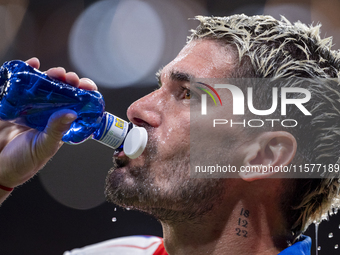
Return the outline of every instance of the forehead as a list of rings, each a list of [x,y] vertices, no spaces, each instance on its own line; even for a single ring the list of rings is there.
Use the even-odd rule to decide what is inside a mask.
[[[216,41],[204,39],[205,40],[196,40],[192,41],[185,46],[174,60],[164,67],[161,73],[161,79],[166,78],[170,76],[170,74],[177,73],[186,73],[193,77],[200,78],[222,78],[227,76],[230,72],[235,64],[235,55],[230,47],[222,45]]]

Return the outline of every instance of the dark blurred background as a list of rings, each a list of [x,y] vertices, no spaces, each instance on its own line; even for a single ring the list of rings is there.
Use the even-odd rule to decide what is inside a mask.
[[[126,109],[133,101],[154,90],[157,85],[153,73],[173,59],[185,44],[189,29],[197,27],[197,23],[191,19],[196,15],[229,15],[237,13],[254,14],[270,14],[277,18],[283,15],[293,22],[299,20],[305,23],[323,23],[322,36],[334,36],[334,48],[340,48],[340,0],[297,0],[293,1],[263,0],[189,0],[185,1],[177,0],[109,0],[104,1],[82,0],[0,0],[0,63],[14,59],[25,60],[35,55],[41,62],[41,70],[46,70],[51,67],[62,66],[68,71],[75,71],[82,77],[89,77],[96,82],[106,101],[106,110],[127,120]],[[9,255],[38,254],[61,254],[65,251],[116,237],[141,234],[162,236],[161,227],[155,219],[140,213],[126,210],[105,202],[103,191],[105,175],[112,165],[112,150],[94,141],[89,141],[77,146],[64,145],[59,152],[33,180],[15,189],[10,198],[0,207],[0,254]],[[340,254],[337,246],[340,242],[340,217],[336,215],[320,225],[319,236],[320,254]],[[313,238],[313,254],[315,254],[315,225],[311,225],[306,233]]]

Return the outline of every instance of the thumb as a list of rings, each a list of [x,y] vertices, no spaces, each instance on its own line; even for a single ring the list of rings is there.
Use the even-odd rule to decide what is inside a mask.
[[[35,149],[34,152],[34,157],[40,161],[45,165],[46,161],[56,153],[62,144],[61,140],[64,134],[70,127],[72,122],[77,118],[77,114],[73,111],[68,109],[63,109],[52,114],[49,119],[47,126],[46,125],[45,129],[43,133],[42,131],[33,144]]]
[[[59,142],[62,138],[65,132],[69,130],[70,127],[72,122],[77,118],[77,114],[75,111],[67,109],[63,109],[52,114],[44,131],[46,135],[46,143],[53,142],[51,143]]]
[[[31,129],[16,136],[5,148],[0,155],[1,167],[4,174],[2,175],[9,185],[9,187],[15,187],[31,178],[37,171],[43,167],[58,150],[62,144],[61,141],[64,133],[69,129],[72,122],[77,118],[77,114],[71,110],[62,110],[52,114],[44,131],[45,132],[39,132],[35,130]]]

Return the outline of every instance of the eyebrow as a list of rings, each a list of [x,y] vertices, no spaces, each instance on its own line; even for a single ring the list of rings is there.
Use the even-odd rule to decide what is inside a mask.
[[[194,76],[189,74],[189,73],[177,71],[172,70],[171,72],[170,70],[170,78],[172,81],[189,82],[193,79]],[[158,80],[158,84],[161,88],[162,85],[161,80],[161,74],[163,69],[161,68],[156,74],[156,79]]]
[[[173,81],[179,81],[190,82],[192,80],[193,76],[187,73],[183,72],[175,71],[171,71],[170,74],[170,79]]]

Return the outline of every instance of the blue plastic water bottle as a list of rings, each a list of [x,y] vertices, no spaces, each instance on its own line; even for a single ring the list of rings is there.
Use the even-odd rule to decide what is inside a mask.
[[[109,113],[104,111],[105,105],[102,95],[97,91],[89,91],[77,88],[48,77],[46,74],[30,66],[22,61],[17,60],[6,62],[0,69],[0,119],[6,121],[43,131],[47,124],[49,117],[55,112],[62,109],[70,109],[76,112],[78,116],[61,140],[70,144],[79,144],[90,138],[94,139],[116,150],[124,150],[125,154],[132,158],[138,157],[143,151],[146,145],[147,139],[147,131],[143,128],[137,127]]]

